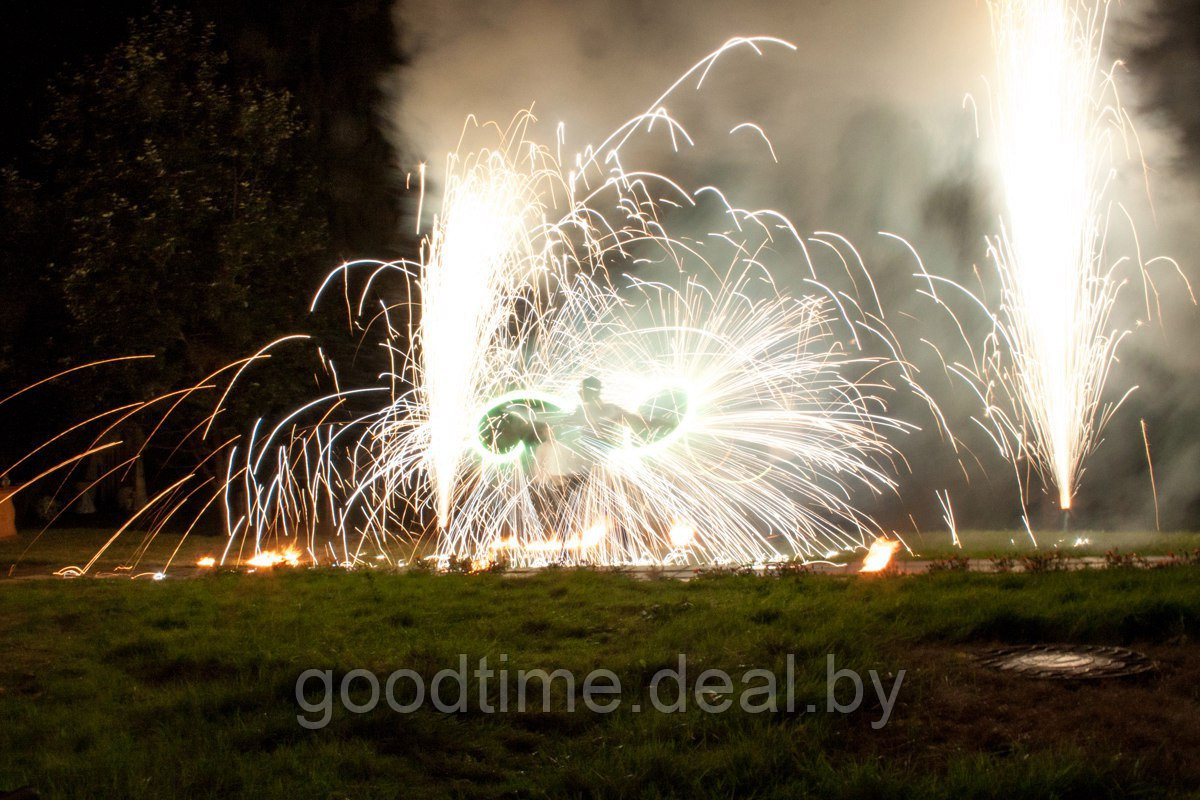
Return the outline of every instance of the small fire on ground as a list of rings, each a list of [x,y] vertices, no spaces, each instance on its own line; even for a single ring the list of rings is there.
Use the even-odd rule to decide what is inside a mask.
[[[891,540],[881,537],[872,542],[860,570],[861,573],[874,573],[883,571],[891,564],[894,556],[899,549],[901,543],[897,540]]]

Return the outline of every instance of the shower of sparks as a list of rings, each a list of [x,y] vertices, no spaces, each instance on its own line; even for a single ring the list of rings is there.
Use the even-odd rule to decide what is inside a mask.
[[[1112,170],[1113,124],[1123,120],[1099,60],[1108,3],[1086,5],[1073,0],[998,0],[990,4],[998,68],[996,95],[997,146],[1006,211],[1005,226],[990,244],[1003,285],[1003,319],[1010,346],[1011,370],[1004,374],[1005,386],[1016,400],[1025,429],[1022,445],[1057,489],[1061,508],[1069,510],[1085,457],[1094,448],[1112,407],[1100,410],[1101,395],[1121,337],[1109,328],[1109,319],[1120,285],[1103,266],[1103,200]]]
[[[867,372],[874,363],[837,354],[831,332],[835,322],[823,300],[776,297],[767,285],[745,278],[721,285],[715,294],[692,282],[682,291],[638,283],[584,326],[547,320],[530,355],[524,381],[552,388],[565,412],[575,408],[574,387],[585,374],[601,378],[607,400],[650,418],[664,394],[686,396],[686,409],[675,431],[646,445],[629,432],[615,446],[581,443],[566,457],[584,462],[562,475],[538,463],[552,457],[553,443],[538,447],[527,470],[519,463],[477,464],[471,482],[461,487],[454,516],[444,530],[442,547],[455,553],[484,554],[504,543],[508,557],[520,560],[523,552],[575,559],[600,563],[660,562],[668,552],[708,561],[741,563],[778,557],[781,551],[809,555],[858,547],[873,524],[847,500],[854,485],[868,489],[892,486],[885,467],[891,452],[883,433],[903,427],[883,415],[876,387],[852,382],[845,375]],[[748,298],[755,290],[768,294],[762,301]]]
[[[715,186],[688,187],[668,175],[634,168],[628,142],[658,137],[674,150],[695,145],[683,125],[666,112],[665,101],[684,84],[699,87],[718,60],[733,50],[796,49],[780,39],[734,38],[690,69],[647,109],[599,144],[564,158],[561,128],[553,148],[537,143],[532,113],[522,113],[507,127],[468,121],[459,149],[446,159],[438,198],[425,198],[426,168],[420,167],[421,207],[433,209],[417,260],[347,263],[330,274],[313,301],[340,294],[365,337],[374,336],[391,364],[376,386],[343,388],[333,363],[317,351],[335,387],[273,422],[260,419],[247,436],[215,444],[206,464],[156,496],[132,518],[158,531],[194,508],[221,510],[228,533],[223,551],[198,560],[201,569],[230,564],[252,567],[429,563],[445,567],[543,564],[752,563],[865,549],[881,529],[860,507],[863,500],[895,489],[896,454],[889,437],[913,427],[888,415],[888,399],[900,387],[926,399],[886,324],[866,267],[849,240],[828,232],[805,237],[777,211],[739,209]],[[154,430],[193,392],[219,395],[212,415],[187,435],[205,438],[240,376],[273,348],[305,337],[285,337],[182,392],[97,416],[104,428],[91,447],[107,448],[120,421],[166,407]],[[583,378],[597,380],[612,425],[604,435],[580,431],[596,408],[579,396]],[[865,298],[819,280],[813,252],[831,253],[851,284],[871,286]],[[790,258],[795,280],[813,293],[796,297],[780,290],[766,264]],[[742,122],[730,132],[753,131],[776,154],[760,126]],[[86,565],[71,574],[87,573],[125,527]],[[84,454],[55,468],[74,470]]]
[[[518,140],[510,152],[486,150],[470,154],[460,162],[453,155],[449,161],[442,215],[434,219],[418,284],[421,305],[416,342],[420,377],[414,404],[427,416],[422,433],[425,465],[436,497],[435,508],[440,525],[447,522],[452,498],[478,417],[474,401],[505,377],[503,360],[512,355],[496,337],[512,323],[520,325],[521,306],[535,277],[551,268],[560,230],[541,231],[551,190],[540,185],[558,174],[539,170],[537,148],[524,149]]]
[[[564,160],[561,130],[554,150],[532,140],[533,117],[522,113],[509,127],[468,125],[463,138],[486,135],[491,146],[457,151],[447,159],[441,196],[417,262],[348,264],[329,277],[349,284],[351,269],[367,272],[358,314],[373,317],[394,364],[388,405],[347,425],[326,425],[278,444],[274,432],[248,446],[230,470],[247,514],[230,516],[230,533],[264,547],[277,535],[312,529],[320,515],[338,532],[334,546],[309,537],[312,558],[354,564],[405,543],[422,545],[438,564],[657,563],[687,561],[742,563],[863,548],[879,531],[856,499],[894,489],[891,435],[910,427],[888,416],[886,398],[895,383],[917,390],[877,309],[816,281],[810,247],[835,251],[846,269],[866,270],[848,242],[832,233],[803,238],[779,212],[736,208],[717,187],[687,188],[666,175],[629,168],[624,146],[635,136],[664,132],[674,148],[693,145],[687,131],[663,107],[667,97],[690,78],[700,84],[718,58],[735,48],[793,47],[776,39],[734,39],[698,63],[649,108],[598,145]],[[611,438],[563,440],[561,432],[500,443],[491,427],[496,418],[552,429],[586,417],[577,389],[584,378],[599,379],[605,403],[624,419]],[[818,295],[794,298],[778,290],[763,261],[789,245]],[[377,277],[386,272],[400,273],[410,285],[409,300],[372,310],[365,304]],[[724,220],[698,236],[674,232],[672,217],[690,213]],[[867,336],[890,344],[888,359],[865,355],[859,343]],[[635,279],[623,273],[665,268],[672,280]],[[406,532],[430,517],[435,522],[427,537]],[[311,410],[341,400],[343,393],[310,404]]]
[[[1053,489],[1064,512],[1070,510],[1088,457],[1098,445],[1103,430],[1132,388],[1114,401],[1104,401],[1105,389],[1122,340],[1129,332],[1112,323],[1113,310],[1126,281],[1117,273],[1130,259],[1112,259],[1104,247],[1112,202],[1109,189],[1119,160],[1136,149],[1136,137],[1119,102],[1111,74],[1100,62],[1108,9],[1108,0],[989,0],[996,63],[996,82],[991,86],[993,136],[1004,209],[998,233],[987,241],[1000,286],[1000,308],[988,313],[993,324],[981,348],[971,350],[973,364],[951,366],[975,388],[986,411],[984,427],[1021,477],[1020,461],[1028,463],[1048,488]],[[1145,269],[1153,261],[1134,265],[1147,291],[1147,314],[1153,287]],[[930,278],[930,294],[941,303],[943,299]]]

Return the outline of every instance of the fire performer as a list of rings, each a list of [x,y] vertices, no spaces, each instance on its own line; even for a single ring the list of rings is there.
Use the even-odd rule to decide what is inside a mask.
[[[679,425],[681,416],[677,408],[664,408],[661,403],[650,403],[649,410],[631,411],[604,399],[602,381],[591,376],[582,379],[579,390],[580,404],[573,410],[537,409],[524,402],[515,402],[508,405],[500,415],[489,423],[491,448],[502,453],[522,444],[532,455],[532,468],[536,480],[556,483],[572,476],[583,476],[609,452],[627,442],[652,442]]]

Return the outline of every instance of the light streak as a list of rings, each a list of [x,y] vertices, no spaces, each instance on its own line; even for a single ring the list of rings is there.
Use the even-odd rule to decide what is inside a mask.
[[[1161,530],[1158,497],[1155,478],[1154,469],[1151,457],[1147,426],[1144,418],[1140,422],[1140,427],[1143,439],[1151,486],[1154,505],[1156,531]]]
[[[961,549],[962,545],[958,534],[956,521],[948,490],[944,490],[939,492],[935,492],[935,496],[942,510],[942,518],[950,533],[952,544]]]

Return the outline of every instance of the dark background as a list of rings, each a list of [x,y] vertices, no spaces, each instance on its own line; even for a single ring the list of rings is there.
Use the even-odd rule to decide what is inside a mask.
[[[400,210],[394,151],[381,132],[379,76],[401,63],[391,18],[391,3],[381,0],[269,2],[240,3],[221,0],[203,0],[177,6],[191,11],[199,21],[214,24],[218,45],[230,53],[236,73],[291,91],[315,130],[314,151],[318,154],[329,191],[332,241],[338,259],[361,257],[383,258],[396,253]],[[65,70],[102,55],[125,39],[131,18],[144,16],[158,6],[151,2],[123,0],[107,3],[69,2],[28,3],[5,1],[0,32],[0,67],[4,80],[5,122],[0,129],[0,150],[6,163],[28,156],[29,147],[48,111],[47,84]]]

